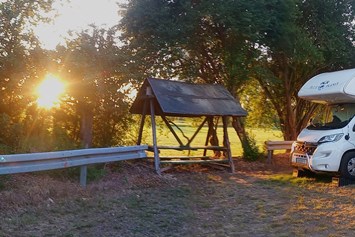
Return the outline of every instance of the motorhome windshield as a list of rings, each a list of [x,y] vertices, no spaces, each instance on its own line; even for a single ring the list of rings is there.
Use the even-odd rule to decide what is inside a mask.
[[[343,128],[344,127],[348,124],[355,114],[355,104],[342,104],[340,105],[331,105],[327,107],[327,108],[323,110],[312,119],[307,127],[307,129],[312,130],[327,130]]]

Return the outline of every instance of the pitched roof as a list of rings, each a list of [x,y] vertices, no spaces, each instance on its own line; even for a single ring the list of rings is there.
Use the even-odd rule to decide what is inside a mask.
[[[149,86],[155,99],[155,112],[157,115],[176,116],[187,116],[191,117],[204,116],[246,116],[247,113],[229,92],[222,85],[208,84],[194,84],[170,80],[157,79],[153,78],[147,78],[144,82],[138,93],[136,98],[130,110],[133,114],[142,114],[144,101],[147,97],[147,89]],[[149,112],[149,104],[147,108]]]

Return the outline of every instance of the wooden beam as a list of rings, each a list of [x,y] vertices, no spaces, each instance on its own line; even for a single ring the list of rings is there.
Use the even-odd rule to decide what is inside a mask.
[[[204,120],[200,125],[191,138],[190,140],[189,138],[189,142],[185,145],[188,146],[189,146],[194,139],[200,131],[204,125],[207,121],[207,118],[204,119]]]
[[[197,150],[201,149],[212,150],[217,150],[224,151],[229,149],[227,147],[217,146],[192,146],[194,147],[186,146],[157,146],[158,149],[169,149],[182,151],[185,150]],[[151,149],[153,148],[149,147],[150,150],[153,150]]]
[[[228,159],[211,159],[207,160],[177,160],[161,161],[161,163],[168,164],[191,164],[206,163],[210,163],[223,162],[227,163],[229,162]]]
[[[153,95],[153,93],[151,87],[147,87],[146,90],[146,95],[149,96],[150,111],[152,128],[152,137],[153,143],[154,159],[155,169],[158,175],[161,175],[160,165],[159,152],[157,146],[157,139],[156,128],[155,115],[155,111],[154,102],[155,98]]]
[[[223,142],[224,146],[227,147],[227,152],[226,150],[225,154],[227,157],[228,158],[232,174],[233,173],[235,172],[235,169],[231,152],[230,143],[228,135],[228,121],[226,116],[224,116],[222,117],[223,125],[223,133],[224,137]]]
[[[210,157],[208,156],[160,156],[160,158],[161,160],[166,159],[164,160],[175,159],[184,159],[182,160],[191,159],[210,159]]]
[[[175,138],[181,147],[182,145],[183,147],[183,143],[179,137],[171,126],[170,123],[169,123],[164,115],[161,115],[161,117],[169,129],[172,133]]]
[[[140,145],[141,143],[143,131],[145,120],[146,115],[147,111],[146,112],[147,108],[147,100],[145,99],[144,101],[142,114],[141,119],[139,131],[137,142],[137,145]]]
[[[209,126],[208,131],[206,136],[205,145],[206,146],[208,146],[209,138],[211,133],[210,128]],[[210,123],[212,119],[212,123],[213,121],[213,117],[206,117],[206,121],[208,121]],[[204,157],[207,153],[207,150],[205,149],[203,153]]]

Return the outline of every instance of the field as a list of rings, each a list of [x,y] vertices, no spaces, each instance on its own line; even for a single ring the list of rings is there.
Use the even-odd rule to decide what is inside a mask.
[[[254,138],[259,149],[262,153],[264,150],[264,142],[268,140],[283,140],[282,133],[278,130],[274,129],[276,130],[257,128],[253,128],[249,129],[246,129],[251,138]],[[178,144],[172,133],[170,133],[166,126],[161,125],[160,123],[157,129],[157,141],[158,145],[178,145]],[[233,157],[242,156],[242,148],[238,137],[233,127],[228,127],[228,133]],[[193,125],[191,121],[190,122],[177,124],[183,132],[186,137],[191,138],[196,130],[198,126],[197,125]],[[203,127],[192,143],[192,145],[204,145],[206,139],[208,127]],[[143,140],[143,143],[148,144],[152,144],[151,128],[145,128],[146,133]],[[220,126],[217,130],[219,139],[219,143],[222,144],[223,140],[223,130]],[[182,135],[181,131],[174,127],[175,131],[183,142],[185,143],[188,141]],[[172,155],[173,151],[160,151],[166,153],[160,153],[163,155]],[[278,154],[278,151],[274,152]]]
[[[47,173],[34,175],[27,174],[2,177],[3,185],[0,195],[0,236],[353,236],[355,229],[355,191],[354,186],[336,187],[328,177],[294,179],[284,156],[278,154],[273,165],[261,162],[249,163],[236,159],[236,174],[231,174],[226,171],[202,166],[179,166],[160,177],[155,174],[150,166],[143,162],[122,162],[113,166],[106,166],[107,174],[98,180],[90,182],[86,190],[80,188],[75,180],[70,181]]]
[[[293,178],[287,154],[276,154],[271,165],[263,160],[255,162],[247,162],[240,158],[234,158],[236,172],[232,174],[226,169],[222,167],[194,165],[176,166],[159,176],[154,172],[152,164],[142,160],[119,162],[89,169],[90,180],[86,189],[80,188],[78,180],[78,169],[73,169],[26,174],[0,176],[0,237],[33,236],[133,236],[159,237],[172,236],[254,236],[258,237],[269,236],[353,236],[355,229],[355,186],[338,187],[328,176],[318,176],[306,178]]]
[[[179,166],[160,176],[156,175],[150,165],[144,162],[123,162],[105,167],[106,173],[103,177],[90,182],[86,189],[79,188],[77,180],[69,180],[55,173],[26,174],[0,177],[2,185],[0,193],[0,236],[138,236],[347,236],[353,236],[355,229],[355,186],[337,187],[329,177],[307,178],[292,178],[286,155],[276,155],[273,165],[262,162],[249,163],[235,158],[236,173],[232,174],[225,170],[202,166]]]

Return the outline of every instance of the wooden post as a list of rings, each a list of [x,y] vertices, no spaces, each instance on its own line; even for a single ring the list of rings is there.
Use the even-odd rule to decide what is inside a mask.
[[[159,152],[157,146],[156,124],[155,119],[155,114],[154,103],[153,99],[154,99],[152,92],[151,87],[147,87],[147,91],[146,92],[149,97],[150,109],[151,115],[152,133],[153,139],[153,143],[154,159],[155,169],[158,175],[161,175],[160,164]]]
[[[205,146],[208,146],[209,138],[211,133],[210,129],[210,125],[208,127],[208,131],[206,137]],[[209,124],[211,123],[211,119],[213,124],[213,117],[206,117],[206,122],[207,120]],[[207,149],[204,149],[203,156],[206,156],[207,153]]]
[[[228,157],[229,162],[232,174],[233,173],[235,173],[235,169],[231,152],[230,144],[228,134],[227,127],[228,129],[227,117],[225,116],[222,117],[223,125],[223,133],[224,137],[223,142],[224,145],[227,149],[226,154]]]
[[[143,130],[145,121],[147,106],[147,99],[144,100],[142,115],[140,125],[139,132],[138,136],[137,145],[140,145],[141,143]]]

